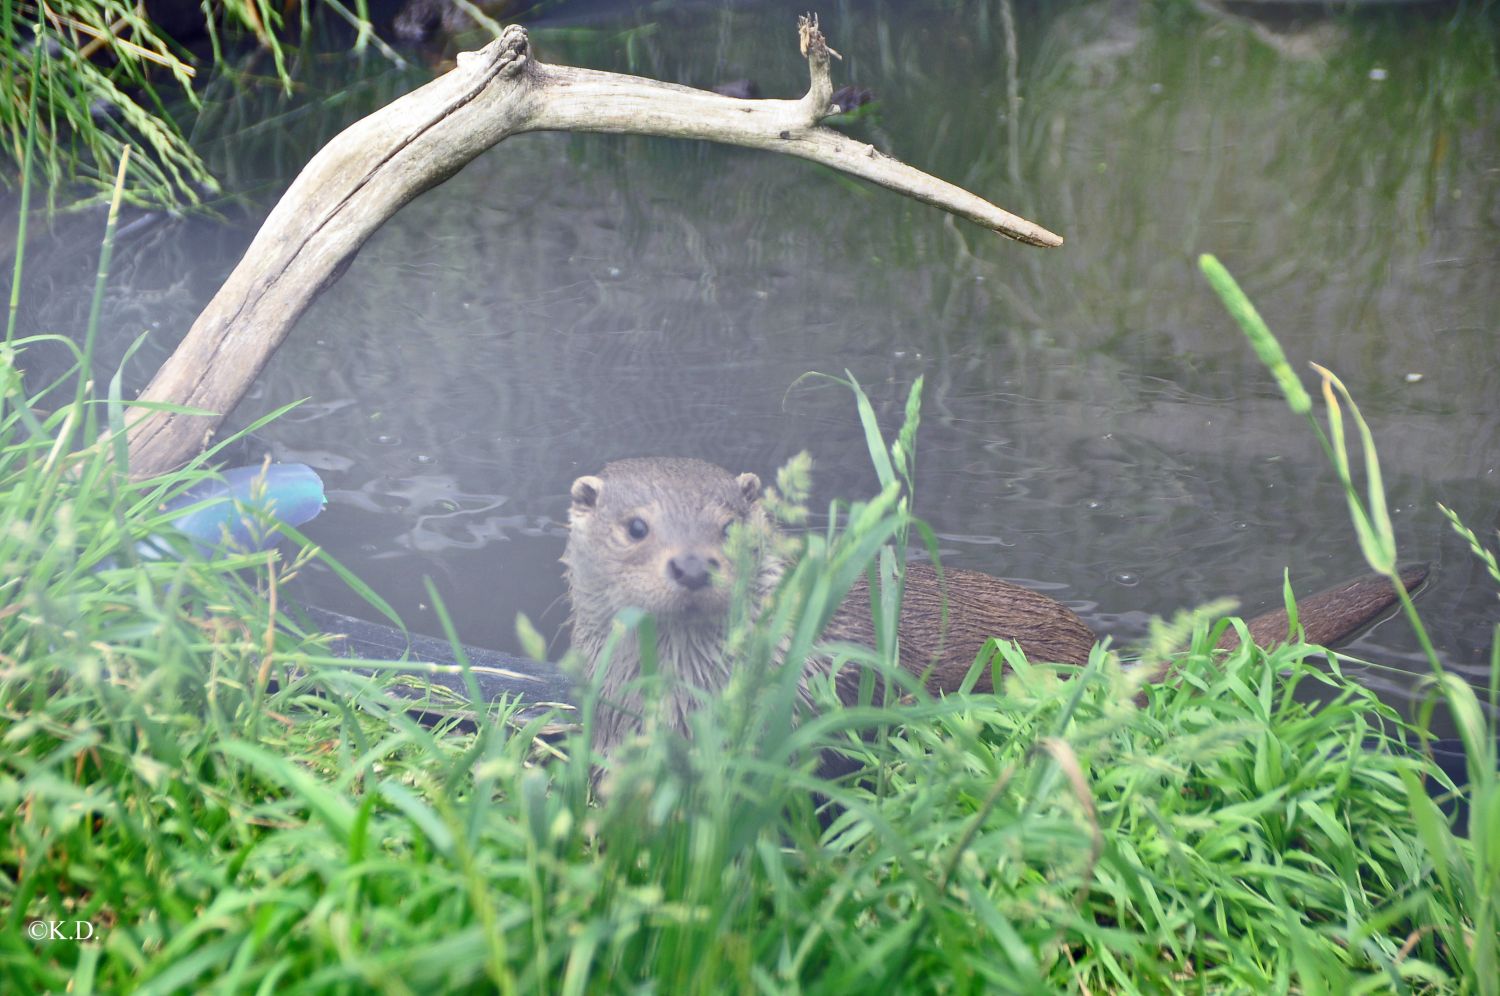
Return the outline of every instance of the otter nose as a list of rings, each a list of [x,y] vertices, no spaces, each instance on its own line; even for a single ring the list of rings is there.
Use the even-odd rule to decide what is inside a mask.
[[[673,557],[668,562],[667,569],[669,576],[674,582],[691,591],[695,591],[706,587],[711,581],[711,568],[716,567],[717,561],[707,560],[695,553],[684,553]]]

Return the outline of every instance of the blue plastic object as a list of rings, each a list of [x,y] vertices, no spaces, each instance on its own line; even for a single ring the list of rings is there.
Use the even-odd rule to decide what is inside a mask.
[[[278,522],[297,527],[315,518],[326,504],[323,482],[314,469],[302,464],[273,464],[239,467],[222,472],[220,477],[196,484],[168,504],[168,511],[206,503],[172,520],[175,527],[189,537],[204,552],[221,549],[239,552],[264,551],[277,541],[273,526]]]

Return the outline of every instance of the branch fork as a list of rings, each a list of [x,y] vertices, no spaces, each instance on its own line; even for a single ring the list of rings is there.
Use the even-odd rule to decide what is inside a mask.
[[[673,84],[614,73],[542,64],[533,57],[525,29],[512,25],[482,49],[460,55],[455,69],[350,126],[315,155],[272,211],[239,264],[144,391],[129,432],[132,478],[150,477],[190,460],[244,394],[304,311],[339,276],[364,242],[405,203],[451,176],[479,154],[515,133],[559,130],[694,138],[794,155],[838,169],[953,213],[1015,240],[1038,247],[1061,246],[1062,238],[973,194],[905,164],[819,123],[833,111],[830,63],[839,56],[825,41],[814,15],[799,19],[799,46],[809,61],[810,89],[800,100],[741,100]]]

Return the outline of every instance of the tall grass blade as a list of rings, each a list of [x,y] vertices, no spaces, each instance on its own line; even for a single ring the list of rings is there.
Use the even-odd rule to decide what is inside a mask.
[[[1199,256],[1200,269],[1232,318],[1239,324],[1257,355],[1276,380],[1292,411],[1297,414],[1307,415],[1312,409],[1311,399],[1287,361],[1284,351],[1259,314],[1227,269],[1211,253]]]

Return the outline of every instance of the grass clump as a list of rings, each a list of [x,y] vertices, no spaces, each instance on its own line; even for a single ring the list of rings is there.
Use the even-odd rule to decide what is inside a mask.
[[[236,54],[245,50],[269,55],[277,84],[288,93],[293,87],[288,44],[313,32],[319,7],[350,24],[356,52],[372,44],[397,64],[401,59],[374,35],[365,2],[275,3],[268,0],[214,0],[201,4],[201,24],[183,23],[204,42],[191,49],[151,20],[146,5],[126,0],[51,0],[41,3],[0,2],[0,144],[22,177],[35,168],[46,181],[50,210],[59,191],[74,191],[83,202],[109,199],[115,166],[128,146],[138,149],[125,187],[128,200],[150,207],[186,208],[218,193],[218,183],[183,129],[201,109],[200,71],[233,72]],[[35,142],[34,157],[26,148]]]
[[[1500,730],[1500,623],[1492,631],[1487,713],[1474,687],[1444,669],[1409,594],[1398,580],[1396,546],[1373,435],[1347,388],[1331,371],[1314,363],[1327,413],[1327,433],[1318,422],[1309,397],[1288,364],[1281,347],[1227,270],[1210,254],[1198,261],[1207,279],[1275,377],[1293,413],[1304,415],[1324,449],[1342,486],[1360,548],[1370,566],[1391,579],[1405,615],[1419,641],[1431,671],[1420,707],[1417,734],[1426,745],[1435,707],[1445,706],[1460,734],[1466,762],[1467,785],[1463,797],[1467,829],[1451,827],[1425,793],[1415,773],[1402,772],[1402,788],[1422,846],[1422,854],[1436,878],[1433,903],[1419,933],[1438,937],[1463,992],[1500,993],[1500,772]],[[1438,507],[1498,583],[1495,558],[1450,509]],[[1345,406],[1361,446],[1356,461],[1345,430]],[[1356,479],[1356,467],[1363,467],[1364,495]]]

